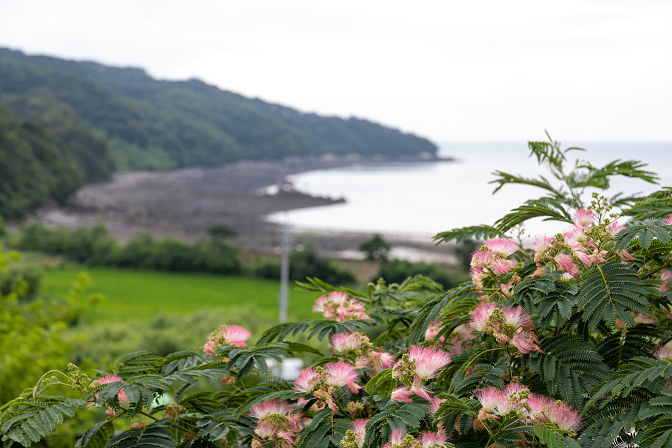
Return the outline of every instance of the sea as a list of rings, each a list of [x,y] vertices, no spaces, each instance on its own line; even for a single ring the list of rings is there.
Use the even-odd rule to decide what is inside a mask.
[[[345,199],[345,203],[297,210],[269,215],[268,221],[290,224],[294,228],[317,231],[343,231],[390,234],[419,239],[428,239],[440,232],[469,225],[491,224],[514,208],[523,204],[526,200],[541,197],[545,191],[533,187],[520,185],[506,185],[494,195],[494,170],[527,177],[536,177],[542,175],[553,182],[553,177],[546,166],[539,166],[536,159],[532,157],[526,143],[441,143],[438,154],[442,158],[452,157],[453,161],[443,160],[428,162],[365,163],[347,167],[310,171],[291,176],[287,179],[300,191],[314,195]],[[562,145],[563,148],[577,146],[586,151],[569,151],[567,166],[586,160],[594,166],[602,166],[616,159],[642,161],[649,165],[645,169],[655,172],[661,178],[658,184],[650,184],[639,179],[616,177],[604,195],[610,197],[619,192],[648,194],[664,186],[672,186],[672,143],[592,143]],[[564,228],[566,224],[535,219],[526,224],[526,234],[556,233]],[[587,190],[584,197],[589,201],[592,190]]]

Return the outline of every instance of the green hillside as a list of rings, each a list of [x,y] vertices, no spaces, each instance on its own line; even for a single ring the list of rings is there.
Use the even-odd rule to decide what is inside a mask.
[[[186,81],[163,81],[154,79],[140,69],[110,67],[92,62],[77,62],[42,56],[28,56],[20,52],[0,48],[0,101],[8,103],[17,115],[40,121],[50,128],[51,124],[46,117],[53,109],[67,110],[79,129],[85,127],[109,145],[109,153],[119,169],[163,169],[176,167],[217,165],[242,159],[263,160],[276,160],[291,156],[320,155],[324,153],[399,156],[418,154],[422,152],[436,153],[436,146],[428,140],[368,121],[354,118],[346,119],[302,113],[296,110],[241,96],[194,79]]]
[[[0,105],[0,216],[21,217],[27,211],[43,205],[50,199],[63,204],[64,200],[83,184],[84,174],[61,140],[57,136],[34,123],[17,119],[6,106]]]

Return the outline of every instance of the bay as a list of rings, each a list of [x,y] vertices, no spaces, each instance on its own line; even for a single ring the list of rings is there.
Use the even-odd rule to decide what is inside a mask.
[[[268,220],[275,222],[289,222],[293,227],[323,231],[379,232],[424,239],[442,231],[470,225],[490,224],[526,200],[543,196],[543,191],[530,186],[507,185],[493,195],[495,185],[488,183],[496,177],[492,173],[496,170],[528,177],[536,177],[540,174],[551,178],[548,168],[538,165],[536,159],[528,157],[529,151],[525,143],[442,143],[438,155],[455,157],[455,162],[374,163],[306,172],[287,178],[298,190],[315,195],[346,198],[346,202],[341,204],[303,209],[269,215]],[[606,194],[608,197],[620,191],[647,194],[663,186],[672,186],[672,143],[579,143],[562,147],[577,146],[585,148],[586,152],[574,151],[567,153],[571,164],[576,157],[590,161],[593,165],[601,166],[615,159],[630,160],[641,160],[649,164],[648,169],[658,173],[661,178],[660,185],[652,185],[637,179],[617,177]],[[533,220],[525,228],[531,234],[556,232],[564,228],[564,224]]]

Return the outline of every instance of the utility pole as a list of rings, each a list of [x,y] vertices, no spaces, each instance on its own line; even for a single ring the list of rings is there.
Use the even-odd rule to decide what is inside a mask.
[[[283,323],[287,322],[287,317],[289,301],[289,258],[290,246],[289,223],[286,218],[283,225],[282,240],[281,271],[281,278],[279,296],[279,322]]]

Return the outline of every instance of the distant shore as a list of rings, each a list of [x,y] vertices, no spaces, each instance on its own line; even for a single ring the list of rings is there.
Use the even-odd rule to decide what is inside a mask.
[[[173,237],[191,241],[204,238],[208,227],[217,224],[233,227],[240,235],[233,240],[245,251],[256,253],[273,253],[280,245],[280,226],[263,220],[268,214],[302,208],[342,203],[345,199],[313,196],[295,190],[286,180],[287,176],[309,171],[373,163],[434,162],[438,158],[366,159],[345,156],[316,159],[290,158],[277,162],[242,161],[215,168],[189,168],[167,171],[116,172],[110,182],[86,185],[63,207],[45,207],[37,212],[36,217],[45,223],[73,227],[103,223],[114,237],[123,242],[143,231],[150,231],[156,238]],[[315,243],[322,252],[333,254],[352,252],[370,234],[346,232],[314,232],[296,229],[293,233],[298,240]],[[394,234],[390,238],[394,244],[407,248],[423,248],[439,257],[446,257],[445,250],[437,251],[429,239],[424,242]]]

